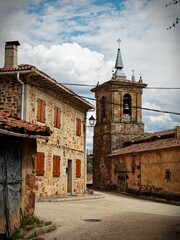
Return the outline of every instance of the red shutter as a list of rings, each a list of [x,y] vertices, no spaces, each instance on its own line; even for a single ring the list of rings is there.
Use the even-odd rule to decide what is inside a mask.
[[[81,121],[78,117],[76,120],[76,135],[79,136],[81,135]]]
[[[45,119],[46,121],[45,116],[45,110],[46,102],[40,99],[38,99],[37,102],[37,120],[41,122],[45,123]]]
[[[54,125],[56,128],[60,128],[60,115],[61,113],[60,108],[56,107],[54,109]]]
[[[54,154],[53,159],[53,176],[55,177],[59,177],[60,175],[60,156],[55,156]]]
[[[44,176],[44,153],[40,152],[37,152],[36,157],[36,175],[39,176]]]
[[[79,178],[81,177],[81,161],[80,160],[76,160],[76,177]]]
[[[57,125],[57,107],[54,107],[54,127],[58,126]]]
[[[37,120],[40,121],[41,117],[41,101],[39,98],[37,101]]]
[[[42,100],[41,103],[41,122],[45,123],[45,119],[46,121],[45,116],[45,112],[46,102]]]

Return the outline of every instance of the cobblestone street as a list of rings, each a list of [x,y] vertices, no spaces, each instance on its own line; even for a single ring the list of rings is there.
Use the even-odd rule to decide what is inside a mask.
[[[113,193],[102,193],[103,198],[60,202],[37,202],[35,214],[40,218],[46,220],[51,221],[56,224],[57,228],[55,231],[45,234],[43,237],[48,240],[62,239],[69,240],[95,240],[99,239],[108,240],[108,239],[115,240],[132,240],[136,239],[141,240],[176,240],[180,239],[180,207],[175,205],[161,203],[129,197]]]

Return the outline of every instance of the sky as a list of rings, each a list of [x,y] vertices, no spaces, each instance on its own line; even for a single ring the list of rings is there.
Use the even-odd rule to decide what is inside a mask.
[[[77,0],[0,0],[0,66],[4,67],[4,46],[6,41],[19,41],[21,45],[18,50],[19,54],[18,64],[32,64],[61,83],[97,85],[98,80],[100,84],[111,79],[116,59],[118,44],[116,39],[121,38],[120,48],[124,66],[124,71],[128,79],[131,79],[133,69],[137,82],[141,74],[144,83],[148,83],[148,87],[180,88],[180,73],[179,75],[180,62],[179,58],[180,54],[180,24],[168,30],[168,29],[180,14],[180,3],[166,7],[165,5],[171,3],[171,0]],[[162,111],[175,112],[180,113],[180,89],[144,89],[143,96],[143,107]],[[150,132],[159,131],[173,128],[180,125],[180,115],[172,114],[166,114],[150,111],[143,111],[143,121],[145,124],[145,131]],[[84,87],[69,85],[66,86],[81,96],[95,99],[94,95],[91,91],[91,86]],[[92,149],[93,128],[87,127],[87,147]],[[92,112],[87,115],[88,119],[92,114],[95,116]],[[95,105],[95,101],[87,100]]]

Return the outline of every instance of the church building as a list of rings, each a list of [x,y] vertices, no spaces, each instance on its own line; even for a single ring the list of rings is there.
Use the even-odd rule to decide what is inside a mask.
[[[94,161],[93,184],[94,188],[101,189],[109,189],[113,188],[113,184],[111,180],[111,161],[107,156],[113,151],[122,148],[125,141],[126,141],[144,133],[144,125],[142,121],[142,97],[143,89],[148,85],[144,83],[141,76],[137,82],[133,74],[131,80],[127,79],[125,74],[123,71],[123,64],[120,47],[119,46],[117,54],[115,65],[115,71],[112,76],[111,80],[107,81],[100,85],[98,85],[90,91],[95,92],[96,104],[96,124],[94,128]],[[120,42],[119,38],[118,40],[119,44]]]

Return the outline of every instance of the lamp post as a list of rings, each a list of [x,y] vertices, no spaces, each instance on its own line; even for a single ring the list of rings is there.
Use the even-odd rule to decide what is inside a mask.
[[[85,181],[84,184],[84,192],[86,192],[87,186],[86,187],[87,183],[86,181],[87,175],[87,157],[86,144],[86,140],[85,143],[85,166],[84,171],[85,169],[84,176],[85,174],[84,181]],[[89,121],[90,126],[85,126],[85,128],[89,127],[93,127],[95,123],[95,119],[92,114],[91,117],[88,119]],[[86,130],[85,132],[85,140],[86,138]]]

